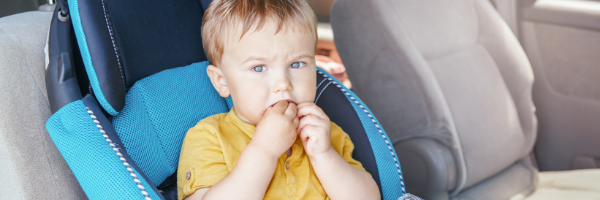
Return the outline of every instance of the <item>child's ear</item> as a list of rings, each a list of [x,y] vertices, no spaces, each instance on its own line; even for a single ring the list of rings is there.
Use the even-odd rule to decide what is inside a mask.
[[[230,96],[230,92],[227,86],[226,81],[220,68],[217,67],[213,65],[209,65],[207,68],[207,73],[214,87],[220,95],[221,96],[225,98]]]

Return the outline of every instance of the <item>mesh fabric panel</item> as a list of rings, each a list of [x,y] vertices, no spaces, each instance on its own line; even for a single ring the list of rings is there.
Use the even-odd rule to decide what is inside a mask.
[[[134,180],[119,157],[103,136],[96,124],[87,111],[84,103],[79,100],[66,105],[49,118],[46,124],[47,129],[52,139],[73,172],[82,188],[90,199],[145,199]],[[151,188],[152,188],[145,180],[140,178],[141,183],[146,187],[150,197],[153,199],[161,199]],[[142,177],[137,171],[138,177]]]
[[[138,81],[127,93],[125,107],[113,120],[113,125],[129,155],[148,178],[155,185],[159,185],[177,169],[179,156],[183,139],[188,129],[192,127],[202,119],[212,115],[229,111],[226,101],[215,90],[206,72],[207,62],[202,62],[183,67],[166,70]]]
[[[395,200],[402,196],[406,193],[399,161],[395,151],[391,144],[387,135],[376,118],[372,114],[370,110],[366,106],[355,94],[336,79],[332,78],[335,82],[336,86],[344,93],[358,115],[366,132],[372,147],[379,172],[379,175],[383,194],[382,199],[391,200]],[[329,77],[334,77],[319,67],[319,71]]]
[[[233,106],[233,102],[231,96],[230,96],[226,98],[225,98],[227,105],[229,111]]]

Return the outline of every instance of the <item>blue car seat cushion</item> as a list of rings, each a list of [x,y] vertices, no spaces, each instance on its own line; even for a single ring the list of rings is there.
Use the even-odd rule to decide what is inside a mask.
[[[206,60],[201,39],[200,30],[204,11],[211,0],[188,0],[166,1],[157,0],[139,1],[97,0],[68,0],[74,30],[80,49],[89,79],[95,95],[102,106],[109,114],[116,115],[122,110],[125,104],[125,96],[128,89],[141,79],[164,70]]]
[[[319,68],[318,73],[321,77],[318,76],[318,83],[316,103],[327,113],[331,120],[339,124],[350,136],[355,146],[353,157],[362,163],[377,182],[382,194],[383,199],[396,199],[402,196],[406,193],[402,174],[397,156],[387,135],[376,118],[372,114],[363,102],[351,91],[325,71]],[[340,105],[348,101],[354,109],[350,113],[345,105]],[[344,96],[346,101],[339,100],[340,96]],[[353,119],[356,115],[360,120]],[[374,162],[378,166],[371,166]],[[356,128],[359,123],[362,127]],[[368,168],[373,168],[376,170],[369,170]],[[356,132],[360,129],[360,133]],[[365,148],[372,147],[369,149]]]
[[[46,125],[48,131],[52,139],[78,180],[89,199],[162,199],[156,189],[148,180],[129,156],[108,120],[101,113],[101,109],[93,96],[88,95],[81,100],[75,101],[63,107],[50,117]]]
[[[181,145],[188,129],[192,127],[202,119],[212,115],[229,111],[230,107],[225,100],[215,91],[206,72],[207,61],[186,66],[167,70],[145,78],[139,81],[131,88],[127,94],[125,108],[113,118],[113,125],[129,154],[154,185],[159,185],[177,169]]]

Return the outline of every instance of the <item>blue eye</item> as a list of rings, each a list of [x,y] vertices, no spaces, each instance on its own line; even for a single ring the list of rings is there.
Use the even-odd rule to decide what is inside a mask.
[[[305,65],[303,62],[295,62],[291,64],[290,67],[293,68],[299,68]]]
[[[266,67],[265,67],[261,65],[260,66],[256,66],[252,68],[252,71],[257,72],[262,72],[266,70]]]

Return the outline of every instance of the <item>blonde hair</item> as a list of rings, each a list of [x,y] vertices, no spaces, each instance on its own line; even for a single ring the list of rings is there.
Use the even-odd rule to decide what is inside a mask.
[[[237,34],[241,26],[242,30],[239,40],[253,27],[255,32],[260,30],[268,20],[274,20],[278,26],[275,34],[284,29],[296,28],[305,33],[314,35],[316,45],[316,30],[317,20],[316,16],[308,4],[303,0],[216,0],[210,4],[205,12],[202,25],[202,40],[205,52],[208,59],[212,64],[218,66],[220,63],[226,41]]]

